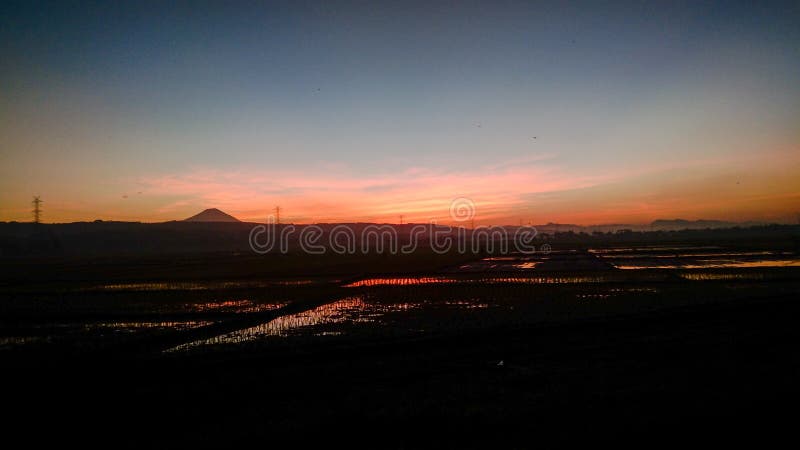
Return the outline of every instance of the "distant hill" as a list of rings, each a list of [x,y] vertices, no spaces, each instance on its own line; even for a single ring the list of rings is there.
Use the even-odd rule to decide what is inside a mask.
[[[232,216],[216,208],[211,208],[205,210],[198,214],[183,220],[185,222],[240,222],[239,220]]]
[[[749,222],[732,222],[716,220],[697,220],[693,221],[681,219],[672,219],[670,220],[660,219],[652,222],[651,227],[656,230],[661,229],[677,230],[682,229],[699,229],[720,228],[743,227],[748,227],[764,225],[765,224],[751,221]]]
[[[220,252],[231,254],[254,255],[249,241],[253,227],[260,224],[241,222],[221,212],[228,222],[210,221],[177,221],[150,223],[104,221],[51,224],[0,222],[0,279],[4,278],[2,272],[18,263],[12,262],[1,265],[5,257],[40,256],[65,256],[120,257],[128,255],[199,255]],[[548,224],[536,227],[540,234],[548,234],[553,241],[552,245],[597,245],[636,241],[653,243],[668,242],[699,242],[705,245],[715,242],[780,242],[783,247],[796,248],[800,239],[800,225],[766,225],[758,227],[745,227],[740,224],[736,228],[688,229],[685,223],[677,223],[683,231],[643,230],[617,234],[620,229],[618,225],[608,225],[602,236],[580,233],[591,232],[590,228],[572,231],[569,224]],[[366,227],[377,225],[368,223],[314,224],[328,234],[335,228],[346,226],[359,236],[363,234]],[[289,249],[297,249],[300,235],[305,228],[313,225],[288,224],[277,227],[294,227],[294,232],[287,235]],[[419,223],[402,225],[376,224],[396,228],[404,243],[410,241],[409,235]],[[434,228],[445,231],[446,227],[427,224],[428,231],[417,237],[422,248],[426,248]],[[21,270],[34,274],[28,265],[20,265]],[[518,227],[506,227],[512,236]],[[329,242],[329,236],[323,236],[321,243]],[[561,244],[569,241],[573,244]]]

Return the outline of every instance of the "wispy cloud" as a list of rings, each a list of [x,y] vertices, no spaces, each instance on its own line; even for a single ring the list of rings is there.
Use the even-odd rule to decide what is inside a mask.
[[[394,173],[369,174],[357,173],[345,167],[324,167],[293,173],[248,169],[226,171],[198,168],[185,173],[140,179],[150,194],[182,199],[162,206],[161,211],[186,207],[219,207],[247,219],[262,218],[277,204],[283,205],[288,217],[301,221],[359,220],[396,220],[401,213],[409,220],[449,220],[449,204],[455,197],[467,197],[473,200],[478,208],[478,220],[488,220],[502,215],[525,200],[526,194],[588,187],[615,179],[613,174],[570,175],[550,161],[551,157],[532,157],[472,170],[453,171],[414,167],[400,170]]]
[[[341,164],[310,164],[307,170],[294,171],[247,168],[221,170],[198,167],[183,173],[138,179],[151,196],[165,199],[156,212],[180,218],[208,207],[217,207],[245,220],[264,220],[276,205],[281,205],[284,219],[297,222],[364,221],[397,221],[401,214],[408,221],[450,222],[449,207],[453,198],[468,197],[476,204],[476,223],[514,223],[530,215],[543,219],[592,223],[614,221],[644,221],[663,216],[699,214],[698,206],[721,217],[727,216],[721,207],[757,213],[756,195],[787,196],[785,202],[790,202],[797,187],[787,175],[795,162],[786,166],[787,157],[774,158],[784,163],[776,165],[765,151],[734,158],[713,157],[671,161],[659,164],[620,164],[612,169],[576,171],[563,166],[555,155],[536,155],[463,170],[454,170],[446,166],[398,168],[395,172],[365,173]],[[747,172],[758,189],[744,192],[733,178]],[[770,211],[789,207],[776,204]]]

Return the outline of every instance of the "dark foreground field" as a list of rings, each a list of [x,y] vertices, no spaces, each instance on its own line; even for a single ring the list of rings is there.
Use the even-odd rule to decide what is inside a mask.
[[[107,446],[217,447],[254,443],[260,447],[301,446],[312,444],[382,447],[532,447],[585,446],[597,441],[632,447],[693,447],[747,442],[762,445],[793,437],[800,394],[799,305],[800,281],[796,267],[769,268],[624,270],[593,262],[592,253],[582,251],[548,256],[535,273],[454,274],[453,261],[447,261],[438,272],[346,278],[338,275],[310,280],[124,284],[95,287],[91,282],[7,283],[3,291],[3,332],[8,344],[3,350],[3,437],[22,437],[26,442],[97,443]],[[135,331],[122,330],[128,323],[161,323],[166,325]],[[257,334],[236,332],[256,325]],[[257,328],[259,323],[278,324],[282,327]],[[583,270],[567,272],[570,263]]]

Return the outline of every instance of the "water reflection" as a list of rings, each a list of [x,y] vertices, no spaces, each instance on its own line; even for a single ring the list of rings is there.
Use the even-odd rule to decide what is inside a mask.
[[[11,347],[15,347],[29,344],[40,343],[44,343],[49,342],[50,338],[47,336],[12,336],[8,337],[0,337],[0,349],[6,349]]]
[[[628,259],[651,258],[721,258],[749,257],[756,256],[773,256],[792,255],[792,252],[783,252],[761,251],[759,252],[734,252],[712,253],[670,253],[664,254],[642,253],[629,253],[610,256],[608,257],[612,259]]]
[[[168,350],[167,352],[179,352],[210,345],[245,343],[269,337],[284,337],[303,334],[317,336],[337,336],[343,334],[341,330],[320,329],[321,326],[342,325],[353,325],[369,323],[380,323],[385,326],[384,319],[389,315],[427,308],[453,308],[461,310],[485,309],[491,307],[488,303],[471,300],[400,302],[387,303],[367,301],[361,296],[352,296],[335,302],[317,307],[310,310],[280,317],[259,325],[206,339],[183,344]]]
[[[741,272],[735,273],[724,273],[702,272],[697,273],[679,273],[678,276],[683,279],[695,281],[704,281],[727,280],[731,281],[736,280],[763,280],[767,277],[762,273]]]
[[[504,256],[500,257],[488,257],[458,266],[456,270],[452,269],[446,270],[447,272],[464,273],[478,273],[490,271],[493,272],[524,271],[534,269],[536,266],[549,259],[549,256]]]
[[[144,321],[139,322],[134,321],[130,322],[103,322],[83,324],[82,328],[86,330],[101,330],[134,331],[144,329],[175,329],[175,330],[196,328],[212,324],[214,322],[208,321],[164,321],[160,322]]]
[[[394,286],[413,286],[429,284],[450,284],[462,282],[462,280],[454,277],[436,276],[420,276],[416,277],[403,277],[381,278],[373,278],[361,280],[344,285],[345,288],[349,288],[373,286],[387,285]]]
[[[87,343],[100,340],[105,343],[116,342],[113,338],[132,335],[142,332],[159,332],[169,330],[186,330],[211,325],[214,321],[102,321],[98,322],[77,323],[73,322],[37,324],[27,329],[27,335],[0,337],[0,349],[5,350],[17,347],[35,344],[45,344],[71,342],[75,345],[86,345]]]
[[[575,298],[581,301],[606,300],[628,294],[652,294],[660,292],[659,289],[651,287],[617,287],[615,288],[605,289],[600,292],[587,292],[575,294]]]
[[[800,260],[794,252],[769,250],[731,250],[727,251],[719,247],[690,247],[659,247],[596,249],[589,250],[598,257],[612,264],[615,268],[627,270],[632,269],[688,269],[711,268],[756,268],[779,267],[795,267],[800,266]]]
[[[716,250],[721,249],[721,247],[715,246],[646,246],[642,247],[632,247],[624,248],[620,247],[614,248],[598,248],[588,249],[589,253],[598,254],[610,254],[636,252],[652,252],[675,251],[700,250]]]
[[[299,280],[261,280],[239,281],[207,282],[183,282],[179,281],[161,282],[121,283],[101,285],[82,289],[84,291],[181,291],[206,290],[217,290],[247,288],[256,288],[282,286],[303,286],[328,283],[329,282],[337,282],[340,280],[314,279],[301,279]]]
[[[379,308],[368,308],[361,297],[350,297],[303,312],[279,317],[263,324],[214,337],[209,339],[183,344],[168,351],[180,351],[200,346],[220,344],[236,344],[270,336],[285,336],[294,330],[322,324],[341,323],[346,321],[357,322],[371,321],[380,316],[382,312]],[[383,312],[406,309],[411,306],[404,304],[396,305],[382,306]]]
[[[131,330],[136,329],[171,328],[172,329],[187,329],[210,325],[214,321],[109,321],[105,322],[96,322],[78,323],[74,322],[52,323],[41,324],[32,326],[33,329],[42,330],[76,330],[127,329]]]
[[[744,268],[747,267],[800,267],[800,259],[784,259],[782,260],[770,260],[748,261],[739,261],[726,263],[719,267],[740,267]]]
[[[446,301],[442,303],[445,305],[457,307],[461,309],[484,309],[489,308],[490,305],[488,303],[473,301]]]
[[[613,296],[610,294],[592,293],[590,294],[578,294],[577,293],[576,298],[580,300],[601,300],[610,298]]]
[[[345,285],[346,288],[390,286],[418,286],[436,284],[561,284],[584,283],[598,283],[622,280],[622,276],[611,273],[599,273],[588,275],[544,275],[540,276],[520,275],[504,275],[477,277],[429,276],[409,277],[390,277],[372,278],[361,280]]]
[[[620,269],[691,269],[714,268],[758,268],[781,267],[800,267],[800,259],[771,259],[747,261],[737,260],[711,259],[700,259],[683,262],[677,261],[645,261],[621,264],[616,262],[614,266]]]
[[[246,299],[240,300],[229,300],[214,302],[186,304],[188,309],[198,312],[222,312],[245,313],[269,311],[277,309],[286,305],[286,302],[266,303],[259,303]]]

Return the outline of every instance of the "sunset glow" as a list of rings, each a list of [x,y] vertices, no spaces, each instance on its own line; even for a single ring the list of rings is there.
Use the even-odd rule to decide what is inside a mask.
[[[371,0],[1,0],[0,5],[0,336],[5,440],[43,447],[200,448],[325,447],[356,449],[457,448],[736,447],[772,448],[797,436],[792,407],[798,404],[800,285],[800,1]]]
[[[183,219],[207,208],[219,208],[242,220],[262,221],[280,204],[286,221],[301,223],[330,222],[447,222],[451,199],[467,196],[477,204],[476,224],[561,223],[645,223],[662,218],[794,222],[800,209],[800,76],[799,31],[789,15],[758,8],[734,14],[708,6],[681,10],[664,8],[644,21],[633,7],[596,12],[555,4],[488,9],[476,3],[459,7],[335,8],[274,4],[249,15],[205,9],[187,17],[181,7],[165,11],[154,5],[127,6],[124,15],[101,12],[89,19],[67,8],[4,7],[0,144],[0,221],[30,221],[30,197],[40,194],[45,201],[44,222],[118,220],[151,222]]]

